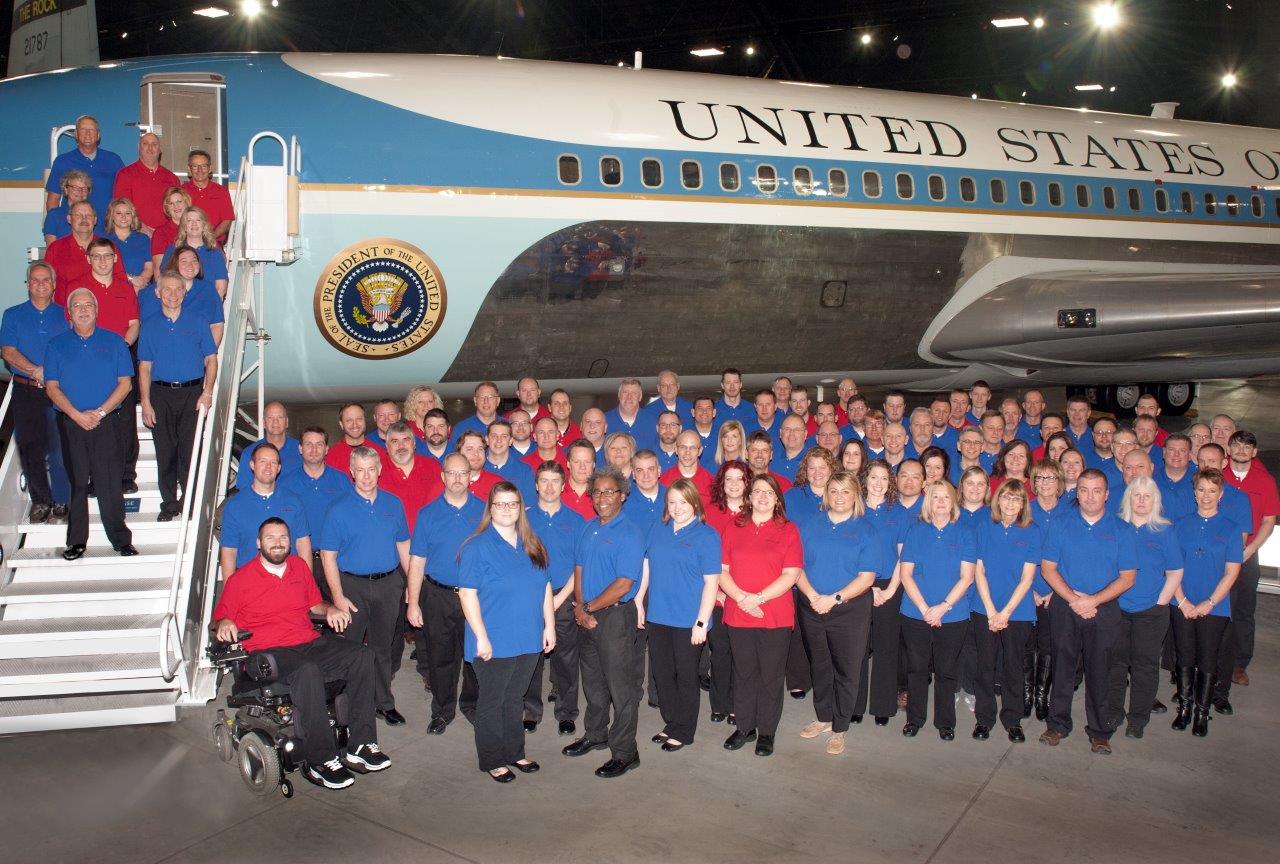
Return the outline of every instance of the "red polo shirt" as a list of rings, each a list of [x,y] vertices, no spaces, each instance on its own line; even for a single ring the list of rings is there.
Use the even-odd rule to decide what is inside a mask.
[[[377,451],[385,464],[387,459],[384,448],[365,437],[361,443],[355,446],[347,444],[344,436],[340,436],[336,442],[332,444],[325,458],[324,462],[350,478],[350,455],[356,446],[368,446]]]
[[[573,510],[587,520],[595,519],[597,515],[590,494],[590,487],[580,495],[573,489],[570,483],[566,481],[561,498],[561,503]]]
[[[469,490],[471,494],[478,498],[483,502],[487,502],[489,493],[495,485],[504,479],[499,475],[488,471],[481,470],[478,476],[469,482]]]
[[[557,450],[553,460],[545,460],[540,456],[536,447],[520,459],[521,461],[530,466],[536,477],[536,473],[543,461],[556,461],[567,473],[568,469],[568,464],[567,459],[562,450]]]
[[[568,425],[564,431],[558,435],[557,442],[557,446],[563,450],[578,439],[583,437],[580,427],[572,421],[569,421]]]
[[[710,503],[711,487],[715,479],[707,470],[699,465],[692,477],[686,478],[682,472],[678,462],[661,475],[660,481],[663,486],[669,488],[674,481],[680,479],[688,479],[692,481],[697,489],[704,504]]]
[[[1275,480],[1263,470],[1260,462],[1256,459],[1251,462],[1250,468],[1243,478],[1238,478],[1229,463],[1223,473],[1226,482],[1249,496],[1252,514],[1252,529],[1247,540],[1251,542],[1257,534],[1263,519],[1269,516],[1280,516],[1280,497],[1277,493],[1277,486]]]
[[[398,497],[404,507],[407,522],[412,532],[419,510],[443,492],[442,470],[440,464],[433,459],[415,453],[410,471],[407,475],[388,457],[383,458],[383,468],[379,478],[378,487]]]
[[[79,288],[87,288],[94,294],[98,303],[97,326],[111,331],[124,338],[130,322],[139,319],[140,315],[136,292],[127,277],[116,275],[110,285],[103,285],[91,274],[77,280],[68,286],[67,293]],[[71,318],[70,309],[67,308],[67,319]]]
[[[261,557],[257,557],[234,573],[227,581],[213,613],[214,620],[231,619],[241,631],[251,631],[254,635],[243,643],[246,650],[253,651],[276,647],[288,647],[306,644],[318,638],[309,616],[309,609],[323,602],[309,563],[295,555],[286,558],[284,575],[278,578],[263,566]]]
[[[550,417],[548,409],[543,405],[539,403],[535,412],[530,418],[531,424],[536,422],[543,417]],[[517,405],[516,407],[508,411],[503,416],[509,420],[512,414],[515,410],[524,410],[523,406]]]
[[[771,520],[757,527],[749,517],[743,527],[731,523],[725,531],[722,542],[722,563],[728,566],[731,578],[740,589],[749,594],[760,592],[780,576],[784,568],[803,567],[803,555],[799,533],[794,523]],[[795,622],[793,591],[786,591],[763,605],[764,618],[756,618],[744,613],[732,597],[725,600],[723,623],[730,626],[749,628],[792,628]]]
[[[112,197],[126,197],[133,203],[142,223],[154,229],[167,220],[163,210],[163,197],[168,188],[180,186],[180,181],[172,171],[159,164],[153,169],[149,168],[140,159],[117,172]]]
[[[216,228],[222,222],[226,220],[234,220],[235,216],[232,200],[228,191],[225,187],[211,180],[204,189],[200,189],[193,181],[188,180],[181,186],[191,197],[193,206],[198,207],[206,213],[211,228]]]
[[[818,423],[814,414],[809,414],[806,420],[806,433],[808,437],[812,437],[816,435]]]
[[[92,272],[87,255],[87,251],[78,244],[74,236],[69,234],[50,243],[45,251],[44,260],[55,269],[55,290],[53,296],[53,302],[64,307],[72,284],[83,278],[92,278]],[[118,278],[127,278],[121,257],[117,255],[113,275]],[[92,239],[98,239],[96,233]]]
[[[178,226],[166,218],[161,225],[155,226],[151,241],[151,256],[162,255],[176,239],[178,234]]]
[[[772,471],[768,471],[769,475],[773,477],[778,484],[781,490],[785,494],[793,486],[793,482],[784,477],[783,476]]]

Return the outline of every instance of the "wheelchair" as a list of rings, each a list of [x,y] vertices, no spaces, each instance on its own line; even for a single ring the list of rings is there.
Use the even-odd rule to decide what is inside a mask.
[[[277,788],[286,799],[294,795],[293,783],[287,776],[300,768],[299,743],[294,736],[295,714],[288,685],[280,679],[276,658],[268,651],[246,652],[241,643],[253,634],[242,630],[234,643],[222,643],[212,639],[205,653],[214,665],[233,676],[232,692],[227,698],[227,708],[218,710],[212,732],[217,753],[224,762],[236,761],[243,781],[254,794],[264,798]],[[325,682],[325,695],[330,724],[340,753],[347,746],[349,715],[344,680]]]

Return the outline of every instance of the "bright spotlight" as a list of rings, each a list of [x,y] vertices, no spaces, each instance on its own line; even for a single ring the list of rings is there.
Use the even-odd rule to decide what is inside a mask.
[[[242,14],[249,18],[256,18],[263,10],[261,0],[241,0],[240,6]]]
[[[860,41],[862,45],[870,45],[872,41],[872,37],[870,33],[865,33],[860,36]]]
[[[1223,75],[1220,80],[1223,87],[1228,89],[1236,86],[1238,82],[1238,78],[1236,74],[1230,72]]]
[[[1044,27],[1045,21],[1043,17],[1036,17],[1032,22],[1032,26],[1036,29],[1040,29]]]
[[[746,46],[745,53],[749,56],[754,55],[755,51],[754,46]]]
[[[1091,13],[1094,24],[1101,30],[1110,30],[1119,24],[1121,16],[1118,8],[1114,3],[1104,2],[1094,6]]]

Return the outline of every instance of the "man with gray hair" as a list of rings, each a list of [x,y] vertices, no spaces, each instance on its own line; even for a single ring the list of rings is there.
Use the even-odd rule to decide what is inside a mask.
[[[115,153],[99,146],[101,136],[99,122],[91,115],[81,115],[75,122],[76,148],[58,155],[54,160],[45,185],[46,194],[45,211],[58,207],[63,176],[69,171],[78,169],[88,173],[92,180],[92,188],[87,199],[93,204],[95,211],[105,216],[117,173],[124,167],[122,159]]]
[[[663,413],[670,412],[676,415],[682,427],[691,427],[694,421],[691,402],[680,395],[680,377],[672,370],[662,370],[657,377],[658,397],[644,406],[641,410],[640,432],[632,432],[636,435],[638,449],[656,449],[658,445],[658,437],[657,426]]]
[[[641,406],[644,396],[642,384],[635,378],[624,378],[618,388],[618,406],[605,414],[606,429],[611,433],[624,432],[635,437],[639,434],[643,436]]]
[[[131,200],[144,227],[143,232],[149,235],[166,221],[162,201],[167,190],[182,185],[176,175],[161,164],[162,148],[159,136],[154,131],[146,131],[140,137],[138,143],[139,159],[119,171],[115,178],[112,197],[124,197]]]

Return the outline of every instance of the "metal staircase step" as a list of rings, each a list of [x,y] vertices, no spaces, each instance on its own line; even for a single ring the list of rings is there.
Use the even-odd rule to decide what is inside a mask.
[[[139,552],[137,556],[124,557],[109,546],[87,548],[83,556],[77,561],[69,562],[62,558],[62,549],[46,548],[24,548],[12,554],[6,562],[16,570],[35,567],[60,567],[83,568],[87,565],[101,565],[128,566],[157,563],[172,563],[176,550],[176,544],[135,544]]]
[[[130,513],[126,515],[126,523],[134,535],[135,544],[176,543],[181,530],[181,521],[158,522],[158,509],[151,512]],[[60,550],[65,547],[67,528],[64,520],[58,522],[32,523],[26,522],[18,525],[18,532],[25,534],[24,548],[55,547]],[[99,520],[90,520],[89,547],[101,546],[109,543]]]
[[[144,652],[157,649],[164,617],[160,614],[145,614],[5,620],[0,621],[0,659],[38,655],[43,657]]]
[[[0,697],[25,697],[96,692],[132,692],[177,689],[175,681],[165,682],[161,674],[158,644],[156,651],[68,656],[19,657],[0,659]]]
[[[132,693],[111,693],[41,698],[20,698],[0,699],[0,734],[13,734],[26,732],[168,722],[176,720],[175,693],[170,690]]]
[[[43,582],[13,582],[0,588],[0,603],[11,606],[19,604],[92,602],[97,603],[114,600],[167,600],[171,581],[167,578],[133,578],[124,579]]]

